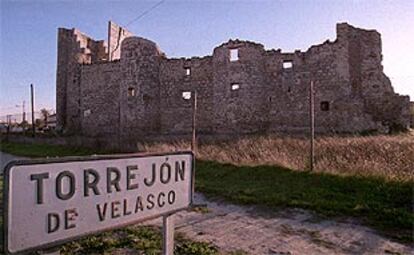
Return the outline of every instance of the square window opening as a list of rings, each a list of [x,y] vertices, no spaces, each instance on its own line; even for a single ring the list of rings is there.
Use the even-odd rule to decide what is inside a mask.
[[[136,92],[134,88],[130,87],[128,89],[128,97],[134,97],[136,94]]]
[[[83,113],[84,117],[89,117],[87,116],[91,115],[91,110],[89,109],[85,110]]]
[[[289,69],[293,67],[293,62],[291,61],[283,61],[283,69]]]
[[[322,111],[329,111],[330,107],[330,105],[328,101],[322,101],[320,105],[321,112]]]
[[[190,100],[191,98],[191,92],[189,91],[184,91],[186,92],[182,92],[182,98],[185,100]]]
[[[232,83],[231,86],[231,90],[234,91],[235,91],[240,89],[240,84],[238,83]]]
[[[191,68],[187,67],[185,69],[185,74],[186,76],[190,76],[191,74]]]
[[[238,61],[239,59],[238,49],[230,49],[230,60],[231,62],[235,61]]]

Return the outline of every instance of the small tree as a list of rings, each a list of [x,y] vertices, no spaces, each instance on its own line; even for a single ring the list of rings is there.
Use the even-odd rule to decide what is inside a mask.
[[[41,108],[41,113],[44,123],[47,124],[48,117],[50,114],[48,110],[44,108],[42,110]]]
[[[30,125],[29,124],[27,120],[22,121],[20,124],[17,125],[23,128],[23,130],[24,130],[28,129]]]

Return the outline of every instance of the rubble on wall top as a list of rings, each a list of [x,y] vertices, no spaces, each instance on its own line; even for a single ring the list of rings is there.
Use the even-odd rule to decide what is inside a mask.
[[[120,62],[120,59],[117,59],[109,61],[105,60],[99,61],[93,63],[89,63],[85,62],[86,63],[82,63],[79,65],[86,66],[102,65],[109,64],[114,64]]]
[[[373,32],[380,33],[375,29],[368,29],[356,27],[346,22],[340,22],[342,23],[337,23],[336,25],[337,29],[340,28],[349,28],[353,30],[364,32]]]
[[[135,40],[141,40],[152,44],[156,46],[161,55],[164,59],[173,61],[180,60],[188,61],[195,60],[201,60],[211,58],[214,53],[215,50],[224,47],[244,47],[242,46],[255,47],[261,49],[263,49],[265,54],[269,55],[278,54],[283,54],[302,55],[308,52],[318,51],[330,46],[338,42],[338,35],[345,33],[349,30],[353,31],[374,32],[380,34],[374,29],[370,29],[372,30],[358,28],[351,25],[346,22],[336,23],[337,31],[337,38],[333,41],[327,40],[320,44],[313,45],[309,47],[306,51],[302,51],[299,49],[297,49],[293,52],[283,52],[280,48],[276,49],[272,49],[266,50],[263,44],[252,41],[247,40],[233,39],[229,39],[228,41],[221,44],[213,49],[213,53],[212,55],[187,57],[181,57],[169,58],[160,48],[155,42],[145,38],[136,36],[132,36],[125,38],[126,41]],[[66,32],[70,32],[76,36],[82,36],[95,42],[103,45],[107,48],[107,41],[103,40],[99,40],[95,41],[89,36],[82,32],[76,28],[69,29],[63,28],[59,28],[59,31],[62,30]],[[114,23],[111,21],[109,23],[120,27]],[[112,60],[108,62],[116,61]],[[100,65],[103,62],[99,62]]]
[[[328,46],[335,45],[333,44],[337,43],[337,39],[334,41],[330,41],[329,39],[323,42],[323,43],[310,46],[306,51],[307,52],[308,52],[321,49]]]
[[[206,60],[213,57],[211,55],[207,55],[205,56],[201,56],[203,57],[198,56],[186,57],[175,57],[169,58],[165,56],[165,60],[168,61],[190,61],[188,62],[195,61],[201,61]]]
[[[236,39],[235,40],[229,39],[229,41],[227,42],[225,42],[218,46],[213,49],[224,47],[227,46],[231,45],[229,46],[233,47],[231,46],[244,45],[248,45],[263,48],[264,50],[264,45],[256,42],[246,40],[242,40]]]

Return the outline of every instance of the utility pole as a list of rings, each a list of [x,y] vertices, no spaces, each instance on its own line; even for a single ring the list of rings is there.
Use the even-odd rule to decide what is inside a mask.
[[[31,102],[32,118],[32,136],[35,137],[35,128],[34,111],[34,91],[33,84],[30,85],[31,91]]]
[[[192,137],[191,150],[192,150],[195,155],[196,153],[197,148],[196,131],[196,123],[197,105],[197,92],[195,89],[193,95],[194,96],[193,103],[192,121]]]
[[[11,115],[7,115],[7,124],[8,122],[7,127],[7,139],[9,138],[11,126]]]
[[[25,100],[23,100],[22,107],[23,114],[22,117],[22,123],[23,133],[26,134],[26,119],[25,104]]]
[[[25,105],[25,101],[23,100],[22,108],[23,114],[22,118],[22,122],[25,123],[26,119]]]
[[[309,118],[310,124],[309,122],[310,126],[310,171],[313,171],[314,165],[314,134],[315,136],[314,127],[314,123],[315,125],[314,118],[314,83],[312,79],[310,83],[309,95],[310,101],[309,99],[310,107],[310,120]]]

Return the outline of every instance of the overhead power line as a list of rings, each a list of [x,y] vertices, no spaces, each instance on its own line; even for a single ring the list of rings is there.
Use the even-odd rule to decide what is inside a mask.
[[[406,75],[408,76],[387,76],[391,79],[410,79],[414,78],[414,76],[410,75]]]
[[[146,15],[159,6],[167,0],[162,0],[160,1],[148,9],[146,10],[138,16],[132,20],[128,23],[127,23],[125,27],[127,27],[133,23],[140,19]]]

